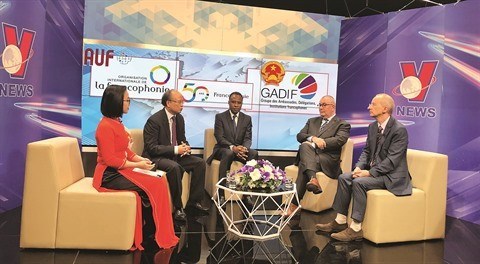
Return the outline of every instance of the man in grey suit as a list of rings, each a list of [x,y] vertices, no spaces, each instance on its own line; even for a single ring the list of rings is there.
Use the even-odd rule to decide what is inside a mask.
[[[219,171],[219,177],[225,177],[226,173],[234,160],[244,163],[249,160],[254,159],[258,159],[258,152],[255,150],[250,148],[252,143],[252,124],[251,117],[241,112],[240,113],[243,103],[243,97],[241,93],[237,92],[232,92],[229,96],[229,110],[218,114],[215,117],[214,135],[217,141],[211,156],[207,159],[207,163],[211,164],[212,160],[215,159],[220,160]],[[221,198],[224,193],[220,193]]]
[[[332,238],[342,241],[359,240],[363,238],[363,232],[361,226],[364,216],[366,207],[367,191],[374,189],[386,189],[397,196],[411,195],[412,191],[411,178],[408,169],[406,155],[408,144],[408,134],[406,128],[399,122],[391,116],[394,108],[394,100],[388,94],[377,94],[372,100],[368,107],[370,116],[377,120],[369,125],[366,144],[353,172],[342,174],[338,180],[338,185],[333,207],[337,214],[335,220],[326,224],[317,224],[316,229],[326,232],[339,232],[331,234]],[[351,217],[353,220],[347,229],[347,215],[351,198],[353,198],[352,211]]]
[[[298,175],[296,182],[299,200],[301,200],[307,190],[317,194],[323,192],[316,177],[316,173],[320,171],[324,172],[329,177],[335,179],[342,173],[340,166],[340,156],[342,147],[349,139],[351,125],[336,116],[335,100],[332,96],[327,95],[322,97],[319,103],[319,108],[320,116],[309,119],[304,127],[297,135],[297,139],[300,145],[297,157],[299,166]],[[299,205],[295,200],[290,207],[286,215],[290,215]]]

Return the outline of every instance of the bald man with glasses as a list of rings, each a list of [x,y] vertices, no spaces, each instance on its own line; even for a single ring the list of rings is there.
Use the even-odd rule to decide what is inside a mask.
[[[347,141],[350,135],[351,125],[336,116],[335,100],[330,94],[322,97],[319,103],[319,110],[320,116],[309,119],[304,127],[297,135],[297,139],[300,144],[299,150],[297,154],[297,161],[299,168],[296,183],[299,200],[302,199],[307,190],[316,194],[320,194],[322,190],[316,177],[316,173],[320,171],[324,172],[329,178],[336,179],[342,172],[340,166],[340,156],[342,147]],[[294,212],[298,205],[295,199],[292,203],[287,214],[288,215]]]

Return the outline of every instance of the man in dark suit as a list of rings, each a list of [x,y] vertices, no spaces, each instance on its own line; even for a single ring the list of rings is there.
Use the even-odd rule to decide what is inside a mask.
[[[411,195],[412,191],[411,178],[408,169],[406,155],[408,144],[408,134],[406,128],[399,122],[391,116],[394,108],[394,101],[392,97],[386,94],[378,94],[372,100],[368,107],[370,116],[377,120],[369,125],[366,144],[353,172],[345,173],[339,176],[337,192],[334,202],[333,207],[337,214],[336,219],[329,223],[316,225],[316,229],[327,232],[338,232],[331,235],[335,239],[342,241],[359,240],[363,238],[363,232],[361,226],[364,216],[366,207],[367,191],[374,189],[386,189],[397,196]],[[351,216],[353,220],[348,228],[346,224],[349,204],[353,197],[352,212]]]
[[[317,194],[323,192],[316,177],[316,173],[320,171],[324,172],[328,177],[335,179],[341,174],[340,161],[340,156],[342,147],[347,141],[349,137],[351,126],[345,121],[336,116],[335,100],[332,96],[328,95],[322,97],[319,103],[319,108],[320,116],[309,119],[304,127],[297,135],[297,139],[300,145],[297,157],[299,166],[298,175],[296,182],[299,200],[301,200],[307,190]],[[298,206],[296,199],[290,207],[287,214],[290,215]]]
[[[215,121],[214,134],[217,141],[211,156],[206,160],[209,165],[213,159],[220,160],[219,173],[219,177],[225,177],[231,165],[234,160],[244,163],[249,160],[254,159],[258,159],[258,153],[255,149],[251,149],[252,139],[252,124],[251,117],[241,112],[243,101],[243,97],[241,93],[237,92],[232,92],[229,97],[229,110],[218,114],[215,117]],[[220,193],[221,199],[222,199],[224,193]]]
[[[144,157],[148,157],[155,165],[156,169],[166,171],[172,200],[175,209],[174,214],[174,219],[185,221],[186,217],[183,208],[181,199],[182,191],[182,178],[185,171],[191,173],[191,185],[189,199],[187,205],[206,213],[208,209],[202,206],[201,202],[204,194],[205,176],[205,162],[201,158],[190,155],[191,151],[185,136],[185,122],[183,116],[180,114],[183,109],[184,98],[181,93],[175,90],[170,90],[165,92],[162,98],[163,109],[152,115],[147,121],[144,128]]]

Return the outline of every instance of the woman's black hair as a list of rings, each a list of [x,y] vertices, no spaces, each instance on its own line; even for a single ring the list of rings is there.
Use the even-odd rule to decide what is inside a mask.
[[[114,118],[122,117],[123,115],[124,94],[126,90],[126,86],[120,85],[109,85],[105,90],[102,97],[101,104],[101,112],[105,117]]]

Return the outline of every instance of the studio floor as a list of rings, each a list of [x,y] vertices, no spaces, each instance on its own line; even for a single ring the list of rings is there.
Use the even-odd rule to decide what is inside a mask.
[[[19,249],[21,208],[11,210],[0,215],[0,264],[14,263],[31,264],[35,263],[50,264],[59,264],[130,263],[248,263],[480,263],[480,225],[448,217],[446,227],[446,238],[442,240],[434,240],[419,242],[398,243],[377,245],[366,240],[346,243],[333,241],[328,234],[317,232],[313,226],[317,223],[325,223],[333,219],[336,214],[331,210],[318,213],[301,212],[300,216],[291,220],[281,233],[281,238],[264,241],[253,241],[226,237],[222,220],[217,214],[216,208],[212,205],[209,216],[202,216],[195,212],[187,211],[188,219],[186,223],[176,223],[176,229],[181,240],[176,248],[164,250],[151,246],[144,251],[126,252],[125,251],[64,249],[60,250],[38,249]]]

